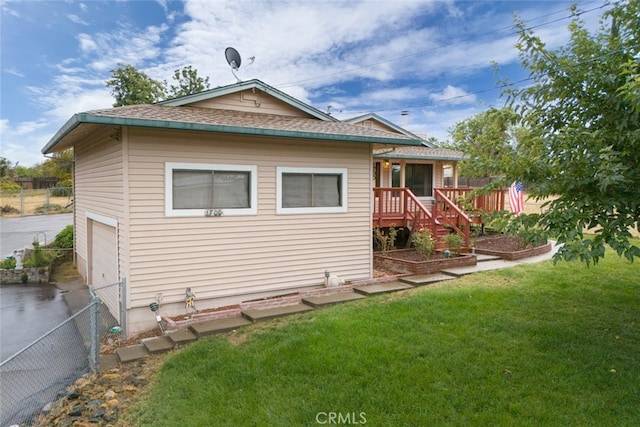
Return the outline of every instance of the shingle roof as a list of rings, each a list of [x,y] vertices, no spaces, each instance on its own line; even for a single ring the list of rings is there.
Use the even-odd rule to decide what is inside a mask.
[[[185,106],[150,105],[142,104],[104,109],[75,114],[54,136],[41,151],[46,154],[54,151],[55,147],[79,127],[87,124],[100,125],[125,126],[227,133],[264,136],[357,142],[390,145],[420,145],[420,140],[399,134],[337,121],[326,121],[315,118],[306,118],[219,109]]]
[[[279,130],[357,136],[388,138],[411,141],[413,139],[408,136],[376,129],[367,128],[340,121],[331,122],[307,118],[219,109],[182,106],[178,107],[159,105],[150,105],[144,104],[89,111],[88,114],[99,116],[138,119],[157,121],[167,121],[248,128]]]
[[[442,160],[459,161],[464,159],[464,152],[445,148],[420,146],[405,146],[391,149],[382,149],[374,150],[374,157],[378,158],[399,159],[414,159],[437,160]]]

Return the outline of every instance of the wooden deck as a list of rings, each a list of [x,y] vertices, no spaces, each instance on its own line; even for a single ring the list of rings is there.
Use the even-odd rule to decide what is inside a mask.
[[[504,209],[504,192],[500,190],[484,195],[469,196],[473,189],[469,188],[434,188],[434,202],[426,207],[408,188],[398,187],[388,188],[378,187],[373,189],[374,193],[374,209],[372,221],[372,227],[404,227],[413,231],[428,228],[437,241],[451,229],[464,238],[464,247],[469,247],[470,239],[469,235],[471,224],[483,224],[486,214]]]

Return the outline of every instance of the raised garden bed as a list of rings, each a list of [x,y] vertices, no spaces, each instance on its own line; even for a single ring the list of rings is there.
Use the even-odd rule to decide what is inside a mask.
[[[385,255],[382,252],[374,253],[374,265],[400,274],[407,274],[411,273],[416,274],[430,274],[445,269],[466,266],[475,266],[477,261],[475,255],[471,254],[452,255],[449,259],[441,253],[437,253],[432,255],[426,259],[416,252],[415,249],[403,249],[399,250],[388,251]]]
[[[475,252],[479,254],[498,256],[506,260],[517,260],[543,254],[551,251],[552,247],[551,243],[546,243],[536,246],[532,244],[524,245],[520,239],[515,236],[498,235],[480,238],[476,242]]]

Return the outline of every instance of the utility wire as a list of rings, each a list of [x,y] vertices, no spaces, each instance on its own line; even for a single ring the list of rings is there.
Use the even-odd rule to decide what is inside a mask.
[[[301,83],[332,77],[382,65],[388,63],[415,56],[434,52],[441,49],[451,47],[443,45],[433,48],[415,52],[385,60],[352,68],[337,72],[299,80],[287,83],[273,85],[277,88],[281,89],[297,85]],[[522,31],[525,31],[541,27],[587,13],[602,9],[609,4],[605,3],[597,7],[582,11],[547,22],[533,26],[528,27],[523,30],[516,30],[506,34],[505,37],[518,34]],[[504,27],[498,30],[479,35],[478,38],[485,38],[502,30],[512,28],[510,27]],[[558,11],[532,19],[533,20],[539,20],[566,11],[564,10]]]
[[[529,77],[513,82],[506,82],[496,86],[496,87],[478,90],[473,92],[442,99],[434,100],[428,103],[424,103],[409,105],[401,108],[401,109],[425,107],[427,105],[443,103],[475,95],[518,85],[525,82],[531,81],[536,79],[536,77]],[[600,56],[589,59],[578,63],[572,64],[572,66],[580,66],[594,62],[598,62],[608,57],[625,52],[624,48],[619,50],[608,52]],[[362,111],[352,111],[349,113],[358,114],[370,112],[376,113],[387,111],[393,111],[398,110],[399,107],[392,108]]]

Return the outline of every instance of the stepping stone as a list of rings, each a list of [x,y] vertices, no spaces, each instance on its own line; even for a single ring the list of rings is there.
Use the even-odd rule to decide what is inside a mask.
[[[387,293],[392,292],[414,288],[411,285],[397,281],[391,281],[382,283],[359,286],[354,288],[355,292],[365,295],[371,295]]]
[[[118,368],[118,360],[115,354],[100,354],[99,357],[99,370],[102,374],[102,372],[107,372],[112,369]]]
[[[172,341],[174,345],[178,346],[183,345],[189,343],[198,339],[198,338],[191,330],[187,329],[178,329],[180,330],[168,331],[166,336]]]
[[[511,267],[516,263],[507,261],[500,259],[497,260],[487,261],[481,263],[477,263],[475,266],[459,267],[448,269],[441,270],[441,273],[457,277],[460,277],[465,275],[483,271],[490,271],[502,268]]]
[[[125,347],[118,348],[115,352],[118,358],[121,363],[126,363],[142,359],[148,356],[148,353],[143,345],[139,344]]]
[[[141,340],[143,345],[150,354],[153,354],[166,352],[174,348],[174,344],[169,337],[165,336],[160,336]]]
[[[242,313],[245,317],[252,321],[257,321],[266,320],[287,315],[302,313],[313,310],[311,306],[304,304],[295,304],[293,305],[280,306],[258,309],[251,309],[243,310]]]
[[[497,260],[501,259],[501,257],[496,255],[479,254],[475,254],[477,262],[481,262]]]
[[[452,276],[440,273],[434,273],[436,274],[416,275],[402,278],[398,279],[402,282],[415,286],[425,285],[442,281],[454,279],[454,277]]]
[[[252,323],[243,317],[232,317],[230,318],[214,319],[207,321],[200,322],[192,324],[189,328],[195,333],[198,338],[219,333],[230,331]]]
[[[364,295],[353,292],[338,292],[336,293],[318,296],[313,296],[302,299],[302,302],[315,308],[332,305],[338,303],[350,301],[365,298]]]

